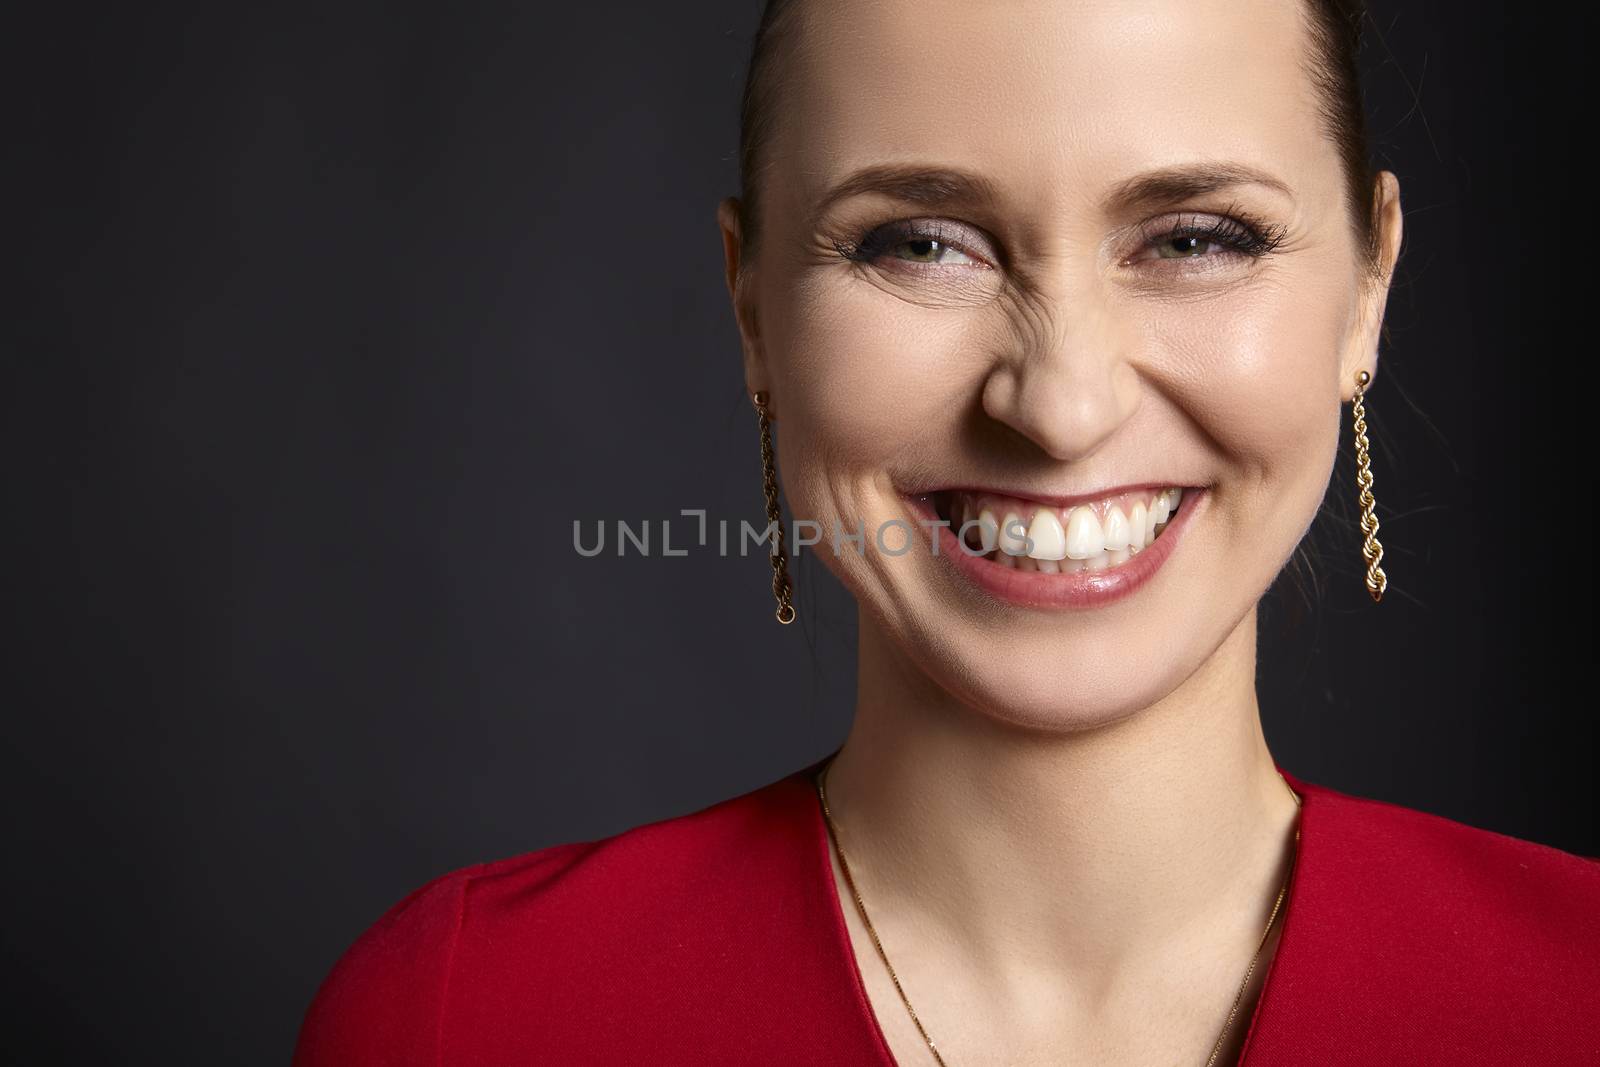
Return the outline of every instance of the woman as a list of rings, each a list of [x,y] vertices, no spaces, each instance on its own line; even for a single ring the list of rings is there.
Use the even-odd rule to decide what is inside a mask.
[[[1402,233],[1397,179],[1369,171],[1354,61],[1358,14],[1340,0],[1157,0],[1136,4],[938,0],[782,0],[768,4],[754,50],[743,116],[742,197],[720,205],[727,275],[765,445],[775,430],[789,511],[823,533],[816,550],[860,603],[858,708],[838,753],[757,790],[692,814],[446,874],[401,900],[344,955],[307,1013],[299,1064],[1571,1063],[1600,1057],[1600,868],[1579,857],[1315,786],[1279,772],[1263,738],[1255,695],[1256,605],[1308,528],[1328,485],[1348,401],[1361,453],[1366,581],[1375,601],[1386,587],[1360,418]],[[773,555],[779,621],[794,617],[783,554]],[[769,447],[769,516],[779,512]]]

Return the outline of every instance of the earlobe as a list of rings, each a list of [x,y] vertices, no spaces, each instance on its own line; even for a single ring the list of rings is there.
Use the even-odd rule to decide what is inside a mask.
[[[1358,384],[1367,389],[1375,377],[1376,359],[1368,363],[1358,364],[1346,373],[1341,383],[1341,403],[1350,403],[1354,401]]]
[[[1350,340],[1351,346],[1340,365],[1340,401],[1347,403],[1353,400],[1358,379],[1365,373],[1369,380],[1376,378],[1379,359],[1379,344],[1386,294],[1376,281],[1369,283],[1369,291],[1362,296],[1361,325]]]

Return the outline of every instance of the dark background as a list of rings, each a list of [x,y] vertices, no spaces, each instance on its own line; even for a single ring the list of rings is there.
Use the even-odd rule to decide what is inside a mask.
[[[736,184],[736,107],[756,2],[461,6],[341,3],[320,7],[67,9],[6,34],[7,252],[15,275],[3,328],[8,574],[5,951],[7,1042],[37,1062],[284,1063],[315,985],[358,933],[408,890],[449,869],[691,811],[789,773],[840,743],[852,714],[854,617],[852,603],[816,565],[798,566],[799,625],[775,625],[763,557],[579,558],[570,546],[572,519],[654,520],[695,505],[733,521],[761,516],[756,421],[743,395],[736,333],[723,288],[714,204]],[[1261,695],[1268,736],[1281,763],[1304,778],[1584,853],[1598,854],[1588,683],[1592,405],[1572,377],[1589,363],[1589,213],[1572,146],[1588,125],[1577,90],[1578,33],[1516,17],[1527,5],[1381,2],[1365,59],[1377,156],[1402,177],[1407,232],[1370,419],[1390,595],[1375,608],[1361,590],[1347,430],[1317,549],[1312,610],[1285,578],[1264,613]]]

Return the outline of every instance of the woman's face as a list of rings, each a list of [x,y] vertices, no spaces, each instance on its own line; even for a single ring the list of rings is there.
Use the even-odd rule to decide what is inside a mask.
[[[1250,614],[1312,521],[1331,474],[1342,414],[1358,369],[1373,370],[1385,286],[1364,286],[1340,166],[1308,74],[1302,7],[1296,0],[1170,0],[1101,4],[1030,0],[807,0],[780,59],[775,124],[763,158],[759,246],[737,295],[749,388],[770,391],[783,487],[793,518],[817,522],[823,541],[800,551],[820,556],[904,652],[951,694],[984,713],[1036,727],[1075,728],[1111,721],[1157,701],[1186,680]],[[970,557],[948,533],[932,551],[936,520],[968,525]],[[831,546],[834,529],[866,538]],[[1398,243],[1398,202],[1385,215]]]

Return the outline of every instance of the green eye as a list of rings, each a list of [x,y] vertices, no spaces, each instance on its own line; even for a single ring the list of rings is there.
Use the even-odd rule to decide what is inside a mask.
[[[1158,258],[1169,259],[1191,258],[1204,255],[1214,242],[1204,237],[1194,236],[1172,237],[1158,245]]]
[[[904,240],[893,246],[890,251],[896,258],[912,262],[931,264],[975,264],[976,261],[958,249],[936,239],[919,237]]]

